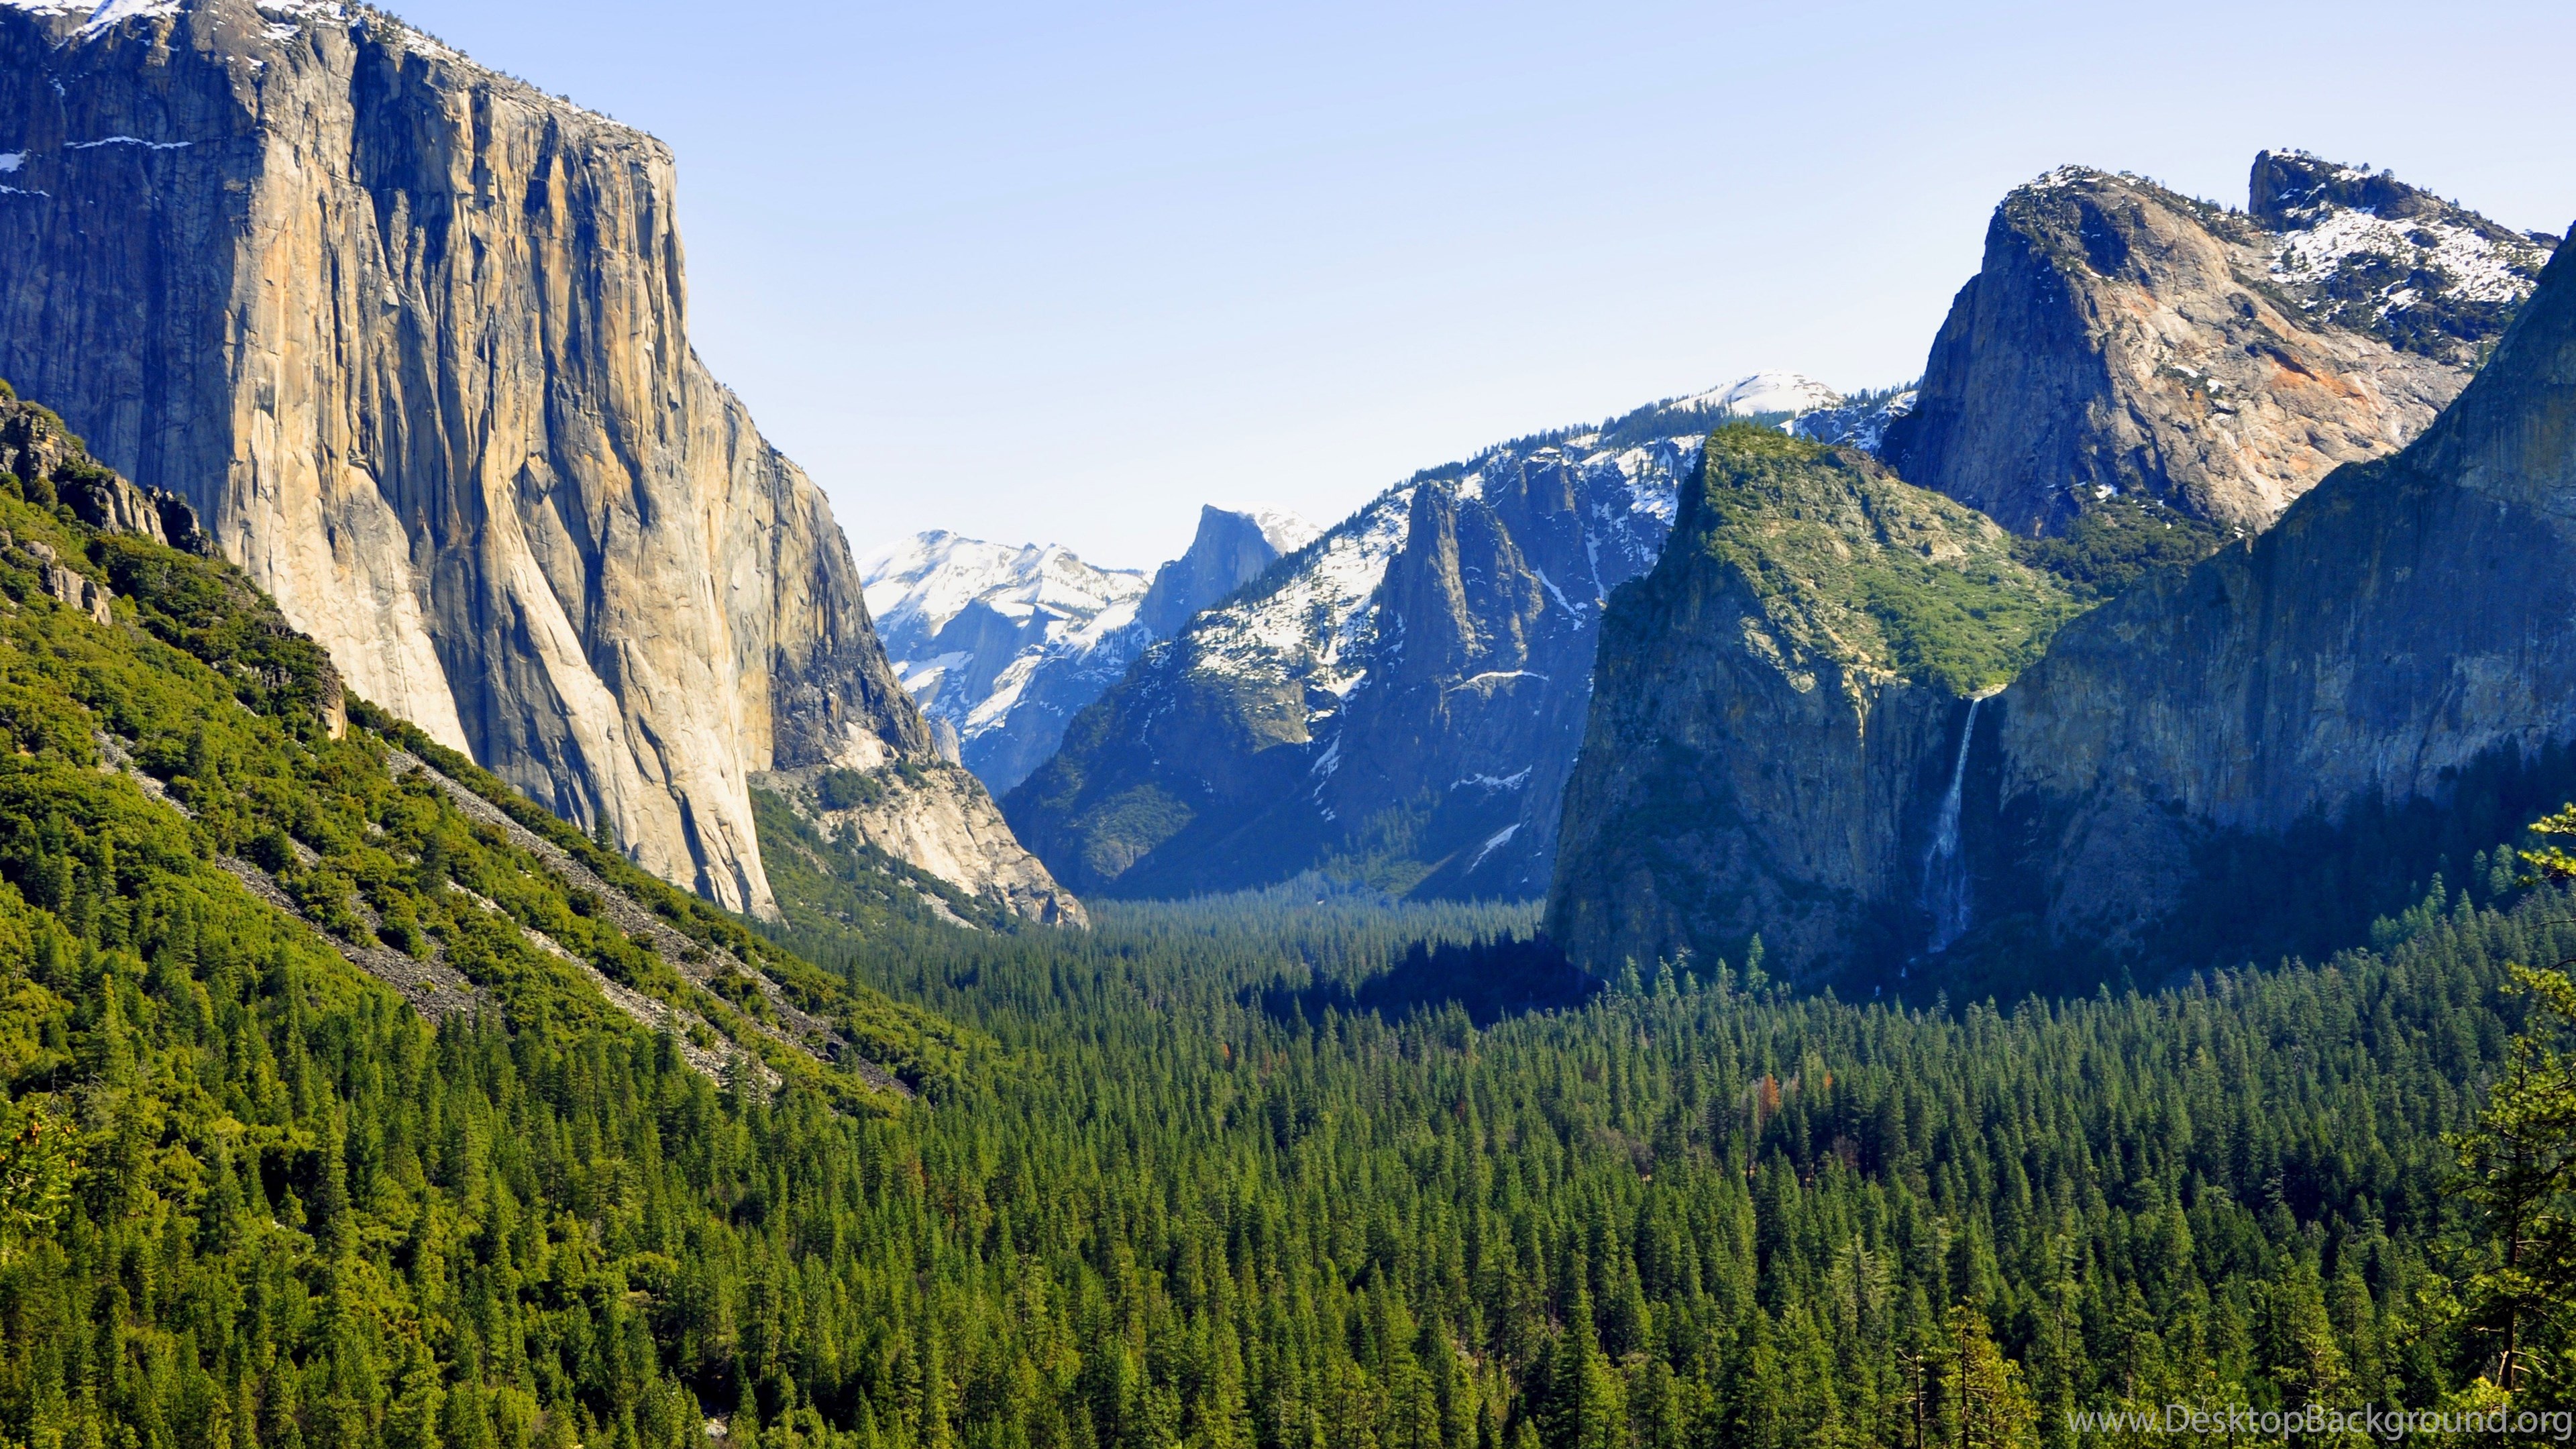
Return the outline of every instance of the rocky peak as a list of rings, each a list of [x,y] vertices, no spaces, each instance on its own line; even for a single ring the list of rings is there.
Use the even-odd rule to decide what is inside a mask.
[[[2530,240],[2432,193],[2398,180],[2392,171],[2342,165],[2297,148],[2258,152],[2249,174],[2247,215],[2273,233],[2312,228],[2343,211],[2362,210],[2387,221],[2430,220],[2467,226],[2499,240]]]
[[[2142,178],[2067,166],[2012,191],[1993,215],[1980,272],[1961,289],[1933,345],[1914,409],[1887,427],[1881,453],[1904,477],[1985,511],[2017,533],[2065,533],[2088,506],[2128,495],[2162,503],[2226,529],[2257,532],[2337,464],[2384,455],[2414,437],[2467,380],[2464,366],[2441,348],[2397,346],[2395,324],[2360,327],[2296,261],[2320,233],[2275,234],[2257,218],[2178,194]],[[2461,323],[2488,339],[2501,315]]]
[[[2441,865],[2435,853],[2499,841],[2576,791],[2576,655],[2564,626],[2576,595],[2576,270],[2557,258],[2477,378],[2427,431],[2397,457],[2338,470],[2257,540],[2147,581],[2062,633],[2045,658],[1997,700],[1988,818],[1994,821],[1985,927],[2044,936],[2073,956],[2109,950],[2169,965],[2331,952]]]
[[[2249,215],[2272,232],[2270,276],[2310,318],[2365,333],[2402,349],[2466,367],[2476,366],[2525,298],[2555,247],[2557,239],[2520,233],[2380,171],[2336,165],[2301,151],[2266,152],[2257,155],[2249,183]]]
[[[1568,789],[1550,929],[1585,964],[1740,951],[1755,929],[1791,973],[1852,988],[2009,996],[2301,955],[2315,961],[2366,938],[2371,918],[2420,900],[2424,883],[2576,794],[2576,568],[2576,261],[2553,259],[2477,378],[2405,449],[2338,467],[2266,529],[2179,566],[2147,568],[2101,603],[2037,571],[2063,562],[2062,540],[2009,539],[1972,511],[1819,453],[1762,460],[1764,439],[1720,437],[1655,572],[1612,604],[1585,751]],[[2100,277],[2170,279],[2176,264],[2135,243],[2167,227],[2202,258],[2231,240],[2126,179],[2061,173],[1991,249],[1981,291],[2025,245],[2064,248],[2038,275],[2117,301]],[[2160,533],[2172,520],[2128,507],[2086,515]],[[2088,217],[2129,247],[2083,251]]]
[[[1470,679],[1490,671],[1520,670],[1530,659],[1530,633],[1548,606],[1543,587],[1494,508],[1476,506],[1482,498],[1462,498],[1456,486],[1434,482],[1413,491],[1406,545],[1391,561],[1380,590],[1379,607],[1387,621],[1380,651],[1387,661],[1444,681]],[[1571,508],[1560,487],[1540,495],[1560,512]],[[1549,469],[1539,481],[1560,484],[1562,474]]]
[[[1237,508],[1205,505],[1192,543],[1183,555],[1159,567],[1136,615],[1157,640],[1177,632],[1189,619],[1258,576],[1278,559],[1312,542],[1322,531],[1290,511],[1264,507]]]
[[[1537,434],[1414,474],[1140,656],[1124,678],[1067,727],[1063,749],[1005,799],[1006,813],[1044,859],[1084,889],[1156,895],[1262,886],[1317,867],[1415,895],[1526,898],[1543,892],[1555,847],[1558,798],[1580,737],[1601,610],[1611,591],[1651,566],[1672,519],[1675,495],[1708,430],[1750,405],[1772,421],[1838,394],[1773,378],[1654,403],[1603,423]]]

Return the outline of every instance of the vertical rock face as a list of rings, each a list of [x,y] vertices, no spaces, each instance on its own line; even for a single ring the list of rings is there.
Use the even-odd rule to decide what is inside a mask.
[[[1549,927],[1584,965],[1736,949],[1757,929],[1797,975],[1885,982],[1905,974],[2011,992],[2338,949],[2435,871],[2452,871],[2576,789],[2576,268],[2576,264],[2554,259],[2476,379],[2401,453],[2338,467],[2262,533],[2186,565],[2155,568],[2091,611],[2027,564],[2067,565],[2071,539],[2012,539],[1975,514],[1854,466],[1759,469],[1717,448],[1656,572],[1612,601],[1584,755],[1570,788]],[[2120,528],[2159,527],[2154,513],[2130,514]]]
[[[873,552],[860,563],[870,605],[898,676],[933,724],[953,732],[957,757],[994,791],[1008,791],[1055,752],[1070,719],[1114,684],[1140,653],[1316,535],[1317,530],[1287,510],[1205,507],[1191,548],[1147,579],[1135,571],[1099,569],[1060,547],[993,545],[937,530]]]
[[[1701,435],[1727,410],[1711,396],[1648,408],[1604,426],[1509,444],[1402,483],[1140,658],[1120,683],[1068,727],[1063,748],[1004,801],[1013,825],[1058,874],[1083,890],[1147,895],[1247,888],[1317,868],[1417,895],[1527,897],[1543,892],[1555,846],[1558,797],[1579,741],[1602,600],[1651,565],[1669,527],[1676,480],[1695,463]]]
[[[1322,531],[1289,510],[1259,507],[1241,508],[1204,505],[1192,544],[1182,555],[1158,568],[1135,616],[1154,641],[1173,636],[1200,612],[1257,578],[1281,557],[1313,541]]]
[[[2529,289],[2546,247],[2400,184],[2293,153],[2264,153],[2253,170],[2253,214],[2233,213],[2131,177],[2067,167],[2011,192],[1990,223],[1982,269],[1960,292],[1934,344],[1914,408],[1887,429],[1881,455],[1906,478],[1981,509],[2018,534],[2065,532],[2086,508],[2119,495],[2144,495],[2229,529],[2258,531],[2338,464],[2386,455],[2416,435],[2465,383],[2468,366]]]
[[[214,586],[183,605],[167,590],[168,578],[152,558],[119,551],[68,559],[40,538],[19,540],[0,530],[0,554],[36,575],[49,596],[105,625],[115,624],[118,587],[158,594],[161,619],[182,618],[190,628],[206,628],[223,618],[229,668],[247,671],[270,700],[297,699],[337,740],[348,728],[347,694],[335,668],[235,572],[223,569],[197,576],[197,584]],[[188,502],[163,490],[141,488],[97,462],[50,408],[16,398],[10,385],[0,382],[0,491],[42,505],[68,506],[81,521],[103,536],[128,535],[202,554],[210,547]]]
[[[0,256],[0,371],[51,399],[117,468],[191,499],[222,550],[329,651],[354,688],[461,748],[569,818],[614,837],[641,864],[735,909],[769,906],[746,790],[753,770],[933,756],[929,730],[894,680],[868,624],[856,570],[818,489],[761,438],[739,401],[710,378],[689,347],[670,153],[652,138],[503,77],[376,13],[306,0],[170,0],[85,11],[18,0],[0,7]]]
[[[1941,496],[1906,485],[1865,455],[1737,426],[1712,436],[1699,475],[1683,491],[1673,537],[1651,574],[1614,595],[1601,630],[1599,670],[1586,736],[1566,794],[1547,930],[1577,963],[1600,972],[1677,956],[1739,955],[1755,933],[1796,972],[1899,955],[1949,926],[1960,881],[1955,786],[1976,698],[2011,676],[2075,607],[2053,579],[2014,560],[2010,539],[1991,521]]]
[[[2519,824],[2522,810],[2557,805],[2574,777],[2567,754],[2576,734],[2576,406],[2576,271],[2560,257],[2474,384],[2400,457],[2338,470],[2260,538],[2134,591],[2067,629],[2044,659],[1996,701],[1995,849],[1986,865],[2001,909],[2043,924],[2050,941],[2125,949],[2199,939],[2192,916],[2213,908],[2218,866],[2257,855],[2294,855],[2293,835],[2396,812],[2476,815],[2466,840],[2488,844]]]

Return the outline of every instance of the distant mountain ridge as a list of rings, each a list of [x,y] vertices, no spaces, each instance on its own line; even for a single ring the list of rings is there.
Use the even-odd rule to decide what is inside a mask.
[[[1115,682],[1138,654],[1317,535],[1315,527],[1286,509],[1207,505],[1190,549],[1159,568],[1149,582],[1140,571],[1099,569],[1058,546],[996,546],[937,530],[881,547],[859,561],[870,608],[902,683],[963,763],[997,793],[1009,790],[1054,752],[1071,717]]]
[[[1776,426],[1847,401],[1841,393],[1793,373],[1761,373],[1724,387],[1664,400],[1601,424],[1536,434],[1412,476],[1138,659],[1125,678],[1068,727],[1062,749],[1004,800],[1020,837],[1078,890],[1158,896],[1261,886],[1316,868],[1416,896],[1527,898],[1544,890],[1556,840],[1558,795],[1582,731],[1600,611],[1611,591],[1652,565],[1671,523],[1675,494],[1710,428],[1749,416]]]

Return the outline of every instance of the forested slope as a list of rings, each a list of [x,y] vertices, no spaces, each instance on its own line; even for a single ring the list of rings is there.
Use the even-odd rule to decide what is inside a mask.
[[[0,1078],[8,1087],[0,1157],[0,1443],[173,1445],[563,1442],[611,1433],[681,1444],[700,1434],[691,1355],[665,1356],[642,1304],[682,1293],[721,1306],[795,1248],[766,1227],[806,1190],[843,1198],[865,1123],[946,1088],[965,1040],[944,1023],[822,973],[591,843],[462,760],[361,704],[350,710],[330,662],[234,570],[154,539],[193,536],[184,506],[99,469],[49,412],[1,397],[0,514]],[[754,1124],[801,1123],[792,1146]]]
[[[1435,978],[1509,959],[1527,909],[1393,906],[1302,884],[1247,901],[1112,908],[1094,933],[960,928],[818,837],[785,950],[638,872],[363,705],[343,727],[328,664],[225,568],[160,544],[87,526],[31,477],[0,508],[0,1071],[10,1098],[0,1135],[0,1443],[34,1446],[663,1446],[828,1444],[868,1449],[1666,1449],[1702,1445],[1958,1442],[2068,1442],[2062,1410],[2130,1403],[2438,1402],[2470,1385],[2494,1349],[2448,1302],[2469,1225],[2441,1185],[2516,1020],[2503,963],[2576,954],[2568,896],[2522,889],[2495,855],[2333,964],[2211,977],[2166,994],[1929,1009],[1787,994],[1753,960],[1622,979],[1572,1005],[1477,1028]]]

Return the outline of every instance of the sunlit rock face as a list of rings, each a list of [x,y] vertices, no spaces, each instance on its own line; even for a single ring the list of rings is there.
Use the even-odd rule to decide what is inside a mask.
[[[2257,532],[2338,465],[2386,455],[2410,441],[2461,388],[2549,258],[2550,242],[2514,232],[2401,183],[2291,152],[2258,155],[2244,212],[2181,196],[2142,178],[2065,167],[2011,192],[1992,217],[1981,271],[1962,288],[1935,342],[1912,411],[1888,428],[1880,454],[1907,479],[1979,508],[2016,533],[2064,532],[2090,504],[2138,493],[2235,530]]]
[[[481,67],[398,21],[335,3],[168,0],[92,9],[18,0],[0,13],[0,372],[53,402],[111,466],[191,500],[220,547],[330,652],[354,691],[408,717],[665,876],[738,910],[771,907],[746,789],[752,771],[935,756],[929,729],[893,679],[869,624],[854,563],[819,490],[772,446],[690,350],[671,153],[651,137]],[[979,788],[957,807],[1009,835]]]

